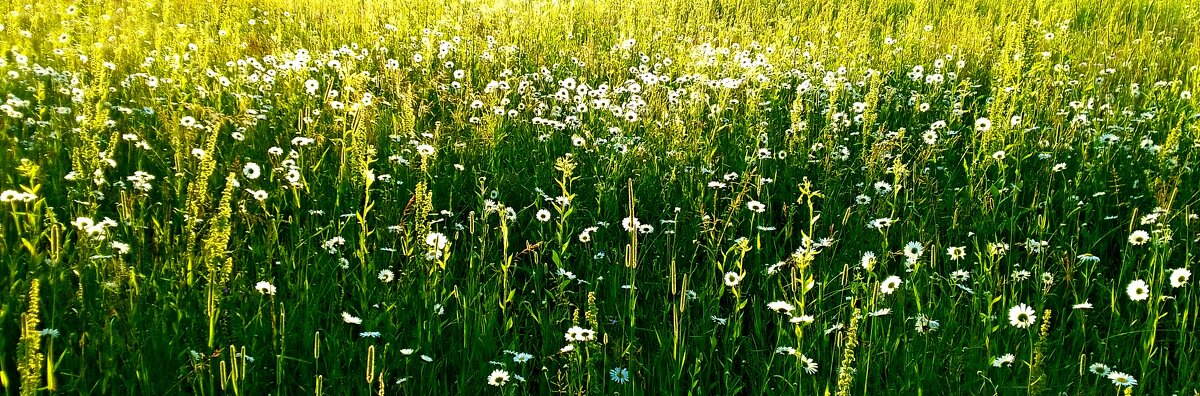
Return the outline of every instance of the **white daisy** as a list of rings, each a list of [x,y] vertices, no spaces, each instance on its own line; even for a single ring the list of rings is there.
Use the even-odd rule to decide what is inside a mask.
[[[1130,282],[1126,289],[1127,294],[1132,301],[1143,301],[1149,299],[1149,286],[1144,280],[1138,279]]]
[[[262,201],[266,200],[268,197],[268,193],[264,190],[259,189],[261,190],[248,190],[251,194],[254,199],[261,202]]]
[[[789,321],[794,324],[810,324],[814,322],[815,318],[810,315],[803,315],[799,316],[792,317]]]
[[[1173,288],[1178,288],[1186,285],[1190,278],[1191,274],[1190,270],[1186,268],[1177,268],[1172,270],[1171,274],[1169,278]]]
[[[996,367],[1002,367],[1007,366],[1011,367],[1011,366],[1015,361],[1015,356],[1010,353],[994,359],[991,366]]]
[[[394,272],[389,269],[382,269],[378,274],[378,279],[385,283],[389,283],[394,280]]]
[[[902,282],[898,276],[893,275],[885,279],[880,285],[880,292],[885,295],[890,295],[899,287]]]
[[[243,174],[246,178],[251,180],[259,178],[261,174],[261,170],[258,164],[253,162],[249,162],[243,166]]]
[[[769,309],[778,313],[789,313],[795,309],[793,305],[784,301],[776,301],[766,304]]]
[[[433,146],[426,144],[421,144],[416,147],[418,154],[422,157],[427,157],[432,155],[435,153],[435,149]]]
[[[488,377],[487,381],[489,385],[495,386],[499,387],[505,385],[509,381],[510,377],[509,373],[504,370],[497,369],[492,372]]]
[[[806,374],[812,375],[816,374],[818,369],[818,364],[814,360],[803,355],[800,355],[800,359],[802,364],[802,367]]]
[[[911,260],[915,260],[920,257],[923,253],[923,246],[920,242],[914,241],[909,241],[905,246],[903,250],[905,256],[906,256]]]
[[[588,329],[584,329],[578,326],[570,327],[565,334],[566,341],[571,342],[586,342],[594,340],[596,338],[595,331]]]
[[[429,246],[435,249],[440,250],[444,249],[448,241],[445,235],[439,232],[432,232],[427,235],[425,242]]]
[[[1025,304],[1023,303],[1012,307],[1009,311],[1009,320],[1011,325],[1020,328],[1027,328],[1036,322],[1037,318],[1033,309]]]
[[[862,268],[868,271],[872,270],[876,261],[876,256],[874,252],[868,251],[863,254],[861,260],[861,264]]]
[[[1142,245],[1149,241],[1150,237],[1148,232],[1141,230],[1137,230],[1132,232],[1128,238],[1128,242],[1133,245],[1136,246]]]
[[[276,292],[276,287],[266,281],[260,281],[255,285],[255,289],[261,293],[265,295],[274,295]]]
[[[1108,379],[1112,380],[1113,384],[1117,386],[1121,386],[1130,387],[1137,385],[1137,380],[1132,376],[1128,374],[1121,372],[1114,371],[1106,375]]]
[[[976,119],[975,125],[975,129],[981,132],[989,131],[992,125],[991,121],[987,118],[981,118]]]
[[[957,247],[947,247],[947,254],[951,260],[956,261],[965,257],[966,253],[965,247],[961,246]]]
[[[739,283],[742,278],[737,272],[727,272],[724,276],[724,284],[729,287],[736,287]]]

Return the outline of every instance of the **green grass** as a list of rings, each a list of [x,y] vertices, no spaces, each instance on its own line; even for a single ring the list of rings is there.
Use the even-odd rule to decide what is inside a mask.
[[[10,3],[0,20],[4,103],[0,110],[0,265],[0,385],[6,394],[885,394],[1192,395],[1200,392],[1199,297],[1192,277],[1200,244],[1200,110],[1192,93],[1200,90],[1200,7],[1185,1],[838,1],[804,2],[428,1],[86,2]],[[1119,387],[1093,364],[1131,375],[1137,386]],[[1023,303],[1029,316],[1009,318]]]

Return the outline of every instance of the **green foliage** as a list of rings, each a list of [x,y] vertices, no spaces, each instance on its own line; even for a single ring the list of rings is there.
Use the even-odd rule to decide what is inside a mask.
[[[17,5],[0,17],[0,90],[0,285],[0,384],[6,394],[756,394],[1195,394],[1200,388],[1199,299],[1193,277],[1200,238],[1198,202],[1200,7],[1183,0],[998,1],[878,0],[797,2],[727,1],[433,1],[83,2],[49,1]]]

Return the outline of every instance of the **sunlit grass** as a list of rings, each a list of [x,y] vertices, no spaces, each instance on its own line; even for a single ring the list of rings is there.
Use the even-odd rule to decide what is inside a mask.
[[[9,286],[0,301],[0,383],[6,393],[125,394],[1116,394],[1190,395],[1200,391],[1195,255],[1200,239],[1197,106],[1200,10],[1186,1],[1043,1],[663,2],[467,2],[53,2],[13,4],[0,20],[4,102],[0,109],[0,272]]]

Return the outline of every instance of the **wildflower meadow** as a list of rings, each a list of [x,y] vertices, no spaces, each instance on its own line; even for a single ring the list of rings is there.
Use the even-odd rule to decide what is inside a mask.
[[[715,0],[691,1],[612,0],[229,0],[13,0],[0,13],[0,387],[4,395],[1143,395],[1200,396],[1200,267],[1200,4],[1186,0]]]

